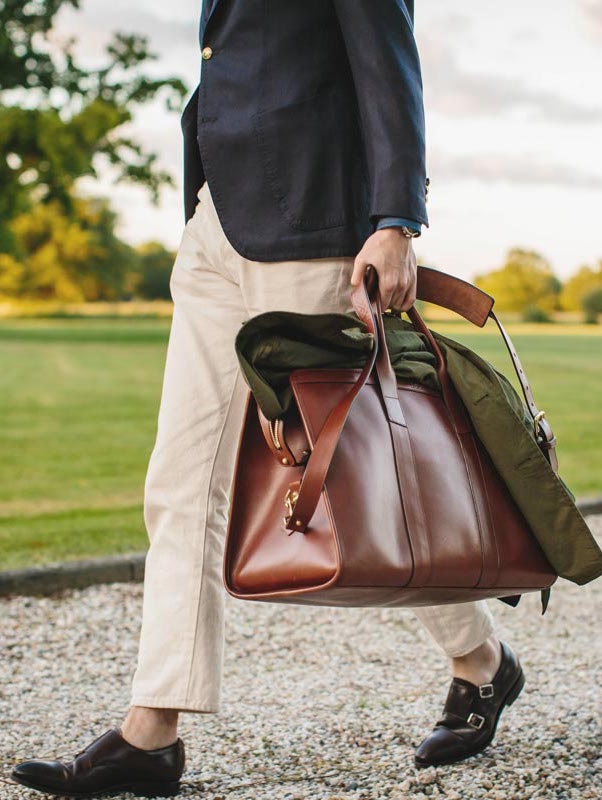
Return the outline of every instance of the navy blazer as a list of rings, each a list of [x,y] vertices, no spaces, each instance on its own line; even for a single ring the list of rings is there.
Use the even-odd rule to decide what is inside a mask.
[[[428,225],[426,206],[425,136],[421,73],[410,9],[400,0],[204,0],[199,39],[203,50],[202,79],[183,113],[185,214],[188,221],[196,207],[198,190],[207,178],[216,210],[227,238],[239,253],[250,260],[269,261],[356,255],[380,216],[404,217]]]

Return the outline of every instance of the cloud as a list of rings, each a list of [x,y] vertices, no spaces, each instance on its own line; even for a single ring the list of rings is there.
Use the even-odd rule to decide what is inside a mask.
[[[425,87],[425,98],[428,108],[452,116],[470,115],[474,116],[494,114],[526,109],[539,118],[549,122],[572,123],[589,123],[602,121],[602,107],[581,105],[556,93],[531,87],[527,82],[493,74],[469,72],[460,65],[457,56],[440,36],[431,36],[427,33],[421,40],[420,50]]]
[[[58,18],[56,29],[50,36],[54,39],[64,40],[67,36],[76,36],[80,43],[78,53],[79,57],[98,58],[104,53],[104,46],[115,31],[145,35],[149,38],[152,50],[160,54],[163,61],[168,60],[172,54],[177,57],[182,55],[182,50],[192,53],[199,59],[198,29],[199,11],[190,13],[190,17],[162,16],[159,9],[155,12],[149,8],[144,8],[132,3],[119,4],[112,2],[108,10],[106,0],[88,0],[81,11],[65,7]]]
[[[452,155],[441,153],[434,153],[429,159],[429,173],[436,178],[453,180],[464,179],[474,179],[488,183],[495,182],[505,182],[517,185],[545,185],[576,189],[595,190],[602,190],[602,174],[595,174],[563,164],[547,163],[540,160],[533,154],[522,154],[518,156],[510,156],[498,154],[464,155]]]

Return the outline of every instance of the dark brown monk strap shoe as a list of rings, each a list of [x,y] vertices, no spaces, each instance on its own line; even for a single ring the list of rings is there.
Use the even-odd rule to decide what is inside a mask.
[[[524,674],[518,659],[509,646],[501,642],[502,654],[501,663],[491,683],[478,686],[461,678],[453,678],[444,707],[442,716],[431,733],[424,739],[415,751],[415,765],[421,767],[451,764],[476,754],[488,746],[494,737],[499,718],[505,706],[511,705],[521,692],[525,682]]]
[[[169,797],[178,793],[185,762],[184,742],[178,738],[173,745],[153,750],[143,750],[128,743],[117,729],[111,729],[95,740],[69,762],[32,760],[18,764],[12,771],[12,779],[23,785],[51,795],[74,797],[85,797],[128,792],[140,797]]]

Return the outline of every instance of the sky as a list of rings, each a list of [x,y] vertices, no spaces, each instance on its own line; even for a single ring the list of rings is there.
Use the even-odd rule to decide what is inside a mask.
[[[559,277],[566,277],[583,264],[595,264],[602,256],[602,0],[467,0],[458,5],[445,0],[416,0],[415,32],[422,65],[426,121],[427,171],[431,181],[428,209],[430,225],[416,245],[418,261],[469,279],[500,265],[508,248],[515,246],[538,250],[549,260]],[[155,74],[180,76],[193,92],[201,70],[198,33],[201,0],[127,0],[82,0],[80,11],[63,10],[58,17],[56,37],[77,36],[81,61],[97,64],[112,30],[145,33],[159,58],[152,67]],[[83,191],[108,196],[121,215],[120,234],[133,243],[157,239],[176,249],[183,229],[181,132],[178,113],[166,113],[163,103],[156,103],[138,112],[129,132],[160,156],[159,165],[172,173],[178,188],[163,190],[159,207],[153,207],[143,189],[112,183],[108,174],[99,182],[83,184]]]

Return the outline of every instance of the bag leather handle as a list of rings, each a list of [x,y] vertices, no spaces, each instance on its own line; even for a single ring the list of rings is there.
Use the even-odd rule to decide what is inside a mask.
[[[301,481],[292,482],[289,487],[289,497],[294,498],[289,516],[285,518],[286,528],[291,531],[305,531],[316,509],[331,462],[346,420],[354,400],[374,369],[389,423],[404,429],[402,438],[396,437],[394,443],[400,451],[395,458],[411,457],[407,428],[397,391],[397,379],[391,363],[386,343],[376,270],[369,265],[363,283],[352,292],[352,302],[356,313],[374,338],[371,356],[352,388],[331,411],[320,432],[308,461]],[[426,334],[437,357],[437,370],[445,403],[458,434],[470,432],[472,428],[465,410],[451,386],[443,356],[440,349],[416,309],[411,308],[411,318],[417,329]],[[398,466],[398,475],[403,468],[401,462]],[[418,487],[412,486],[412,492],[416,492]]]
[[[432,303],[453,311],[479,327],[483,327],[486,323],[494,304],[494,298],[470,283],[461,279],[430,267],[418,266],[417,271],[417,299]]]
[[[352,302],[356,313],[374,338],[371,355],[352,388],[330,412],[319,435],[306,466],[302,480],[290,483],[289,492],[296,498],[291,507],[291,514],[285,518],[286,528],[291,531],[305,531],[316,509],[335,450],[353,402],[375,367],[385,408],[390,422],[406,427],[397,392],[397,380],[391,364],[386,344],[376,270],[368,266],[364,280],[352,293]],[[535,423],[538,442],[555,472],[559,472],[555,450],[556,440],[551,428],[537,407],[531,389],[512,341],[492,309],[494,300],[488,295],[465,281],[430,268],[418,267],[420,289],[418,297],[455,311],[482,328],[490,316],[496,322],[509,353],[530,411]],[[458,434],[472,430],[465,408],[451,385],[443,355],[435,339],[414,306],[407,313],[414,327],[425,335],[437,358],[437,371],[444,400]]]
[[[349,391],[330,412],[322,428],[307,462],[302,480],[291,483],[289,487],[289,495],[295,498],[290,514],[285,519],[286,528],[291,531],[305,531],[316,509],[332,459],[345,423],[354,400],[374,369],[378,356],[381,351],[379,332],[382,328],[382,320],[380,312],[380,302],[371,277],[372,268],[368,268],[365,281],[353,291],[352,300],[356,313],[374,338],[373,346],[369,357],[357,380]],[[385,355],[389,368],[393,372],[385,349]],[[370,299],[368,286],[373,293],[374,301]],[[390,383],[385,379],[389,391],[391,391]],[[383,359],[381,355],[380,362],[383,367]],[[380,318],[380,327],[376,322]]]
[[[530,385],[515,348],[509,335],[492,309],[489,315],[495,322],[501,334],[509,353],[521,387],[529,411],[534,422],[535,434],[539,445],[553,469],[557,474],[559,469],[556,448],[557,440],[549,423],[545,418],[545,413],[539,410],[534,398]]]
[[[554,471],[558,473],[558,462],[555,449],[557,441],[551,427],[538,407],[524,369],[509,335],[493,310],[494,298],[468,282],[432,268],[417,266],[417,298],[435,304],[453,311],[479,327],[483,327],[489,318],[493,319],[501,334],[508,351],[530,414],[533,419],[536,437],[539,445],[548,459]],[[413,308],[408,313],[412,322],[428,339],[438,359],[442,357],[434,338]]]
[[[378,385],[390,425],[398,427],[402,433],[394,439],[398,475],[402,475],[402,481],[413,480],[408,490],[414,496],[418,491],[413,470],[402,472],[404,460],[412,457],[407,427],[399,401],[396,376],[392,367],[386,343],[377,274],[373,267],[368,267],[364,280],[352,293],[352,302],[356,313],[374,338],[371,355],[352,388],[330,412],[319,434],[309,458],[301,481],[292,482],[289,486],[290,513],[285,519],[286,528],[290,531],[305,531],[316,509],[332,459],[353,402],[371,373],[375,371]],[[453,393],[450,392],[450,411],[455,422],[457,418],[461,420],[466,430],[471,430],[464,409],[453,403]],[[420,530],[424,525],[424,520],[412,520],[411,529]],[[441,372],[446,376],[446,367],[442,356],[439,350]],[[426,546],[427,538],[422,536],[416,546]]]
[[[430,346],[436,357],[437,364],[436,369],[444,401],[450,413],[456,432],[460,434],[472,432],[472,425],[465,409],[457,393],[452,386],[443,354],[436,340],[415,307],[412,307],[406,312],[416,330],[425,335]]]

